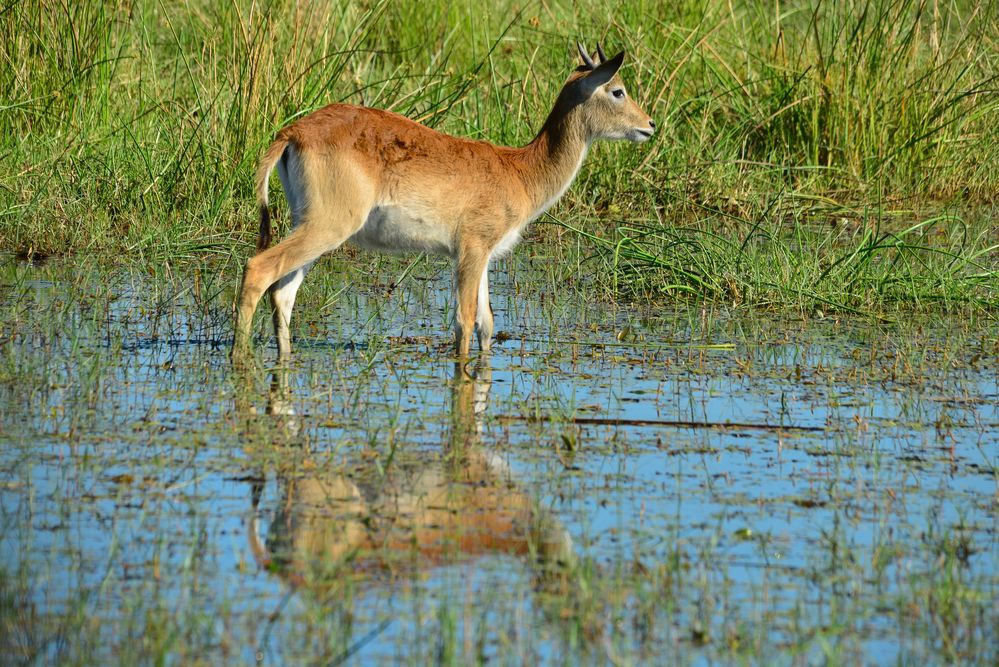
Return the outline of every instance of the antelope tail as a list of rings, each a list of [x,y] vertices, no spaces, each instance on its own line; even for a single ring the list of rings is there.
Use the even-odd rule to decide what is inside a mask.
[[[277,162],[282,156],[288,144],[288,139],[279,138],[270,145],[260,160],[256,175],[256,192],[260,218],[260,223],[257,247],[258,252],[266,249],[270,246],[272,234],[268,200],[268,183],[270,175]]]

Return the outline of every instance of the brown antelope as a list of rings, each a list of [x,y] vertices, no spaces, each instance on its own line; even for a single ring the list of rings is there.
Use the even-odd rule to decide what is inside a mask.
[[[262,158],[255,178],[261,220],[257,254],[247,262],[237,306],[234,354],[239,355],[249,347],[253,313],[262,294],[270,288],[280,357],[290,355],[289,323],[297,291],[313,261],[349,240],[362,247],[385,251],[420,251],[447,255],[455,259],[456,346],[459,356],[467,356],[475,324],[481,349],[489,349],[493,328],[487,276],[490,260],[513,249],[526,225],[551,207],[569,187],[594,139],[646,141],[654,134],[655,122],[629,97],[618,73],[624,58],[624,51],[607,60],[600,47],[592,57],[578,44],[582,64],[569,76],[539,134],[525,147],[513,148],[443,134],[392,112],[336,103],[316,111],[281,130]],[[276,246],[270,247],[271,228],[268,206],[268,178],[276,165],[290,209],[293,232]]]

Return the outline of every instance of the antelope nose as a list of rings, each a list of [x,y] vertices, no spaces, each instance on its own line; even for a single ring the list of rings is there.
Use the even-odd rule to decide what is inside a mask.
[[[656,129],[656,125],[655,121],[650,118],[649,121],[649,126],[654,130]]]

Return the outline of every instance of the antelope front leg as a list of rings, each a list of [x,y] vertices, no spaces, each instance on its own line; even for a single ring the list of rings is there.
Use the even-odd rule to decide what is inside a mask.
[[[494,319],[490,301],[489,291],[488,276],[489,267],[487,262],[482,272],[478,288],[478,297],[476,322],[478,338],[480,349],[484,352],[489,350],[491,346],[492,335],[494,327]]]
[[[488,254],[476,248],[471,248],[462,251],[459,257],[456,275],[457,308],[455,333],[456,339],[456,351],[459,357],[466,357],[469,353],[472,333],[474,329],[478,307],[478,294],[481,280],[488,263]]]

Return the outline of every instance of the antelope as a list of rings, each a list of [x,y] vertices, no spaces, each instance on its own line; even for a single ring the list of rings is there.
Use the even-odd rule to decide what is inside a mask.
[[[489,350],[495,321],[489,299],[488,269],[491,260],[512,250],[527,224],[548,210],[564,194],[578,172],[592,142],[599,139],[645,142],[654,134],[656,123],[629,97],[618,73],[624,59],[624,51],[607,60],[600,45],[592,56],[577,43],[581,64],[570,74],[541,130],[528,145],[517,148],[446,135],[393,112],[345,104],[330,104],[283,128],[261,158],[255,179],[260,219],[258,251],[246,264],[237,304],[233,356],[239,359],[249,348],[253,315],[263,292],[270,290],[279,358],[287,358],[291,350],[289,325],[296,294],[309,268],[320,256],[349,241],[364,248],[385,251],[419,251],[450,256],[455,261],[454,292],[456,296],[455,343],[458,357],[467,357],[476,324],[480,349]],[[293,232],[272,248],[268,199],[268,180],[276,166],[289,205]]]

